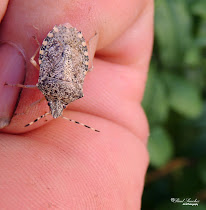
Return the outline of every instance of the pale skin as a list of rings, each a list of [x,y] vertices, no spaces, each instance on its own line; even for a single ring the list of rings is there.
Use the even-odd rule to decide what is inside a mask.
[[[64,116],[94,127],[102,132],[98,133],[60,118],[53,120],[50,116],[40,120],[27,128],[23,126],[49,110],[45,101],[32,107],[31,111],[23,115],[16,115],[12,120],[9,126],[5,127],[0,135],[0,196],[0,209],[49,209],[140,209],[145,174],[148,166],[148,154],[146,145],[149,134],[148,124],[141,103],[143,97],[152,48],[153,32],[153,0],[109,1],[105,0],[77,1],[42,1],[38,0],[34,1],[21,0],[11,1],[7,9],[7,1],[3,0],[0,7],[0,19],[4,18],[0,30],[0,40],[10,40],[23,50],[26,63],[26,78],[24,84],[33,85],[37,82],[38,72],[30,61],[38,46],[33,37],[34,35],[41,42],[54,25],[68,22],[82,32],[87,41],[97,32],[97,36],[91,47],[92,54],[96,53],[94,60],[94,69],[86,75],[83,98],[72,103],[64,112]],[[42,98],[42,95],[38,89],[23,89],[16,112],[23,113],[29,105]],[[20,66],[24,67],[24,58],[16,68]],[[8,103],[5,99],[2,103]]]

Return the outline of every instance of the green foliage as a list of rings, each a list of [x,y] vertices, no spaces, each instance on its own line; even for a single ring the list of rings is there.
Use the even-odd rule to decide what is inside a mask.
[[[203,108],[203,102],[200,91],[198,87],[194,86],[191,82],[184,78],[171,73],[167,73],[163,75],[168,88],[168,100],[170,105],[173,110],[182,115],[189,118],[195,118],[199,116],[202,112]]]
[[[159,76],[157,70],[153,67],[151,66],[148,76],[148,80],[144,97],[142,104],[147,114],[150,124],[154,124],[163,122],[168,119],[169,107],[169,103],[167,99],[167,91],[164,83]]]
[[[150,124],[150,136],[148,144],[148,148],[150,157],[150,166],[147,174],[160,170],[165,170],[165,175],[155,178],[152,182],[147,184],[147,177],[146,180],[146,187],[144,188],[142,209],[202,209],[206,209],[206,177],[206,0],[155,0],[155,38],[153,54],[144,97],[142,104],[144,108]],[[169,200],[173,197],[188,198],[188,196],[193,199],[200,198],[200,203],[198,207],[184,206],[173,203]],[[177,167],[170,171],[167,165],[174,162],[176,164],[181,157],[187,160],[187,164],[182,163]]]
[[[183,60],[185,51],[189,49],[192,41],[191,36],[191,17],[184,2],[179,0],[155,0],[156,5],[155,26],[155,34],[159,49],[159,58],[163,67],[167,67],[170,68],[179,66],[179,64],[183,65],[182,60]]]
[[[203,18],[206,18],[206,14],[205,10],[206,6],[206,1],[202,0],[195,0],[192,6],[191,11],[192,13],[199,16]]]
[[[198,164],[198,172],[200,173],[198,173],[203,184],[206,186],[206,158],[201,160],[200,161]]]
[[[150,140],[148,143],[148,148],[150,156],[150,164],[155,167],[160,167],[166,164],[172,158],[173,154],[173,144],[169,135],[166,130],[159,126],[155,126],[157,127],[152,127],[150,133]]]

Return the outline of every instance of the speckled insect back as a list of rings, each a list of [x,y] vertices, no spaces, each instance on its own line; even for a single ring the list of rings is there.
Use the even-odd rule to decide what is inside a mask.
[[[39,53],[39,60],[40,68],[39,77],[38,81],[37,86],[44,95],[47,101],[50,108],[51,113],[54,118],[61,116],[63,109],[65,109],[68,104],[82,97],[83,97],[83,85],[85,76],[88,69],[89,58],[88,55],[88,51],[85,40],[81,32],[77,31],[77,29],[72,27],[69,28],[64,25],[54,26],[54,27],[43,41]]]
[[[32,125],[33,123],[50,114],[55,118],[61,117],[74,123],[82,125],[87,128],[89,128],[99,133],[99,131],[91,127],[71,119],[62,116],[62,113],[66,106],[72,102],[82,97],[83,97],[83,85],[85,76],[88,70],[89,61],[87,45],[82,33],[75,28],[67,24],[62,25],[54,26],[52,30],[48,33],[46,38],[43,41],[39,51],[39,61],[40,69],[39,67],[34,59],[38,51],[36,51],[34,55],[30,60],[33,65],[39,70],[39,75],[38,82],[36,86],[30,85],[24,85],[18,84],[9,86],[14,86],[28,88],[33,88],[37,87],[44,95],[48,103],[49,109],[50,107],[50,112],[43,115],[39,117],[25,126],[26,127]],[[43,101],[40,99],[38,102]]]

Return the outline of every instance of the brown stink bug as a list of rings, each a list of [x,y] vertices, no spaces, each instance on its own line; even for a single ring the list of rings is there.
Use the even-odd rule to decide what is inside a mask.
[[[31,125],[35,122],[44,117],[50,114],[55,118],[61,117],[77,124],[80,124],[97,132],[100,132],[95,129],[76,121],[67,118],[62,116],[62,113],[66,106],[72,102],[82,97],[83,97],[83,85],[86,74],[89,70],[88,66],[89,64],[88,50],[87,47],[86,42],[81,32],[67,24],[53,26],[55,27],[48,33],[46,38],[43,41],[41,47],[35,36],[35,38],[39,46],[35,53],[30,60],[33,65],[39,70],[39,74],[38,83],[35,85],[24,85],[18,84],[9,86],[14,86],[26,88],[38,88],[43,94],[48,103],[49,109],[50,107],[50,112],[43,115],[39,117],[25,126],[26,127]],[[39,50],[39,66],[34,59]],[[43,100],[41,99],[37,103]]]

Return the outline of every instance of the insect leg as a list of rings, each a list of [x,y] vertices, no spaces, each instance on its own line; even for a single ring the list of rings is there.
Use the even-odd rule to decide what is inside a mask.
[[[42,98],[36,101],[31,104],[30,103],[30,107],[34,106],[39,103],[40,103],[46,99],[47,98],[43,97]]]
[[[100,132],[101,131],[97,130],[96,129],[84,124],[74,120],[67,118],[63,116],[61,116],[62,118],[74,123],[79,124],[94,131],[96,132]]]
[[[5,85],[9,86],[14,87],[29,88],[37,88],[37,86],[35,85],[29,85],[15,84],[10,84],[6,83],[3,85],[7,86]]]
[[[88,71],[92,71],[93,69],[93,64],[92,67],[89,68]]]
[[[92,39],[96,38],[97,34],[97,32],[95,32],[94,36],[93,36],[88,40],[88,44],[91,44]]]
[[[35,50],[35,54],[31,57],[30,61],[33,66],[37,69],[39,70],[40,68],[36,61],[33,59],[37,56],[36,55],[38,52],[40,48],[38,47],[36,51]]]
[[[36,36],[33,36],[33,37],[37,43],[39,47],[41,46]]]
[[[40,68],[36,61],[34,60],[39,50],[41,45],[40,44],[36,37],[37,36],[33,36],[33,37],[37,43],[38,45],[38,47],[34,54],[31,58],[30,61],[33,66],[37,69],[39,70]]]
[[[46,99],[45,97],[42,98],[36,101],[29,105],[31,106],[27,107],[26,111],[22,113],[16,113],[13,115],[20,115],[27,114],[31,107],[35,106],[35,105],[40,103]]]
[[[43,118],[50,114],[49,111],[48,113],[44,113],[46,114],[40,116],[40,117],[37,118],[33,121],[26,125],[24,126],[27,127],[31,125],[36,122],[42,118]]]
[[[93,69],[93,61],[95,50],[93,53],[92,49],[96,49],[96,43],[94,39],[97,38],[97,34],[96,31],[94,36],[93,36],[87,41],[88,45],[89,56],[90,64],[91,67],[87,70],[90,71],[94,70]]]

